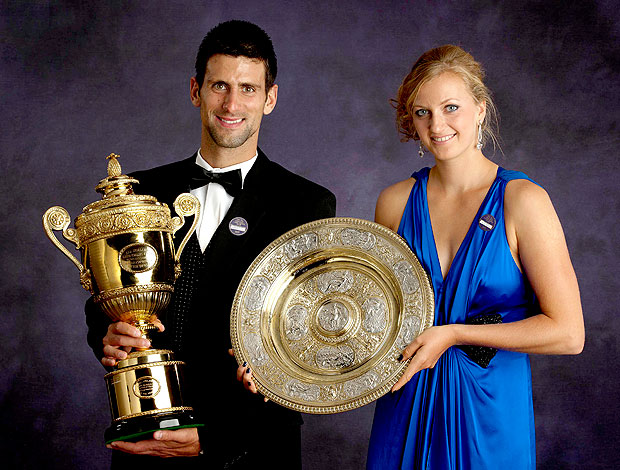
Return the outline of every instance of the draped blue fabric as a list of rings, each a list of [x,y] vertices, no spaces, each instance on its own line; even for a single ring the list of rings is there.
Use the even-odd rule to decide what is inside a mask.
[[[366,467],[370,470],[412,469],[436,469],[446,470],[469,469],[518,470],[535,469],[535,443],[530,364],[528,354],[499,350],[486,369],[477,364],[460,347],[450,347],[440,358],[434,368],[421,371],[396,393],[389,393],[377,401]],[[530,179],[522,173],[499,168],[495,179],[480,207],[444,279],[441,270],[434,240],[427,202],[427,184],[430,168],[425,168],[411,175],[416,179],[401,220],[399,232],[406,240],[431,278],[436,302],[434,324],[465,323],[466,319],[486,314],[500,314],[504,323],[519,320],[538,312],[534,295],[525,277],[517,267],[509,249],[504,227],[504,196],[506,184],[513,179]],[[495,219],[495,226],[490,230],[478,220],[489,214]]]

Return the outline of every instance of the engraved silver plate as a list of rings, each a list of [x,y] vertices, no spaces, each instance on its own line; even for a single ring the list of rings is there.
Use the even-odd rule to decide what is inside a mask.
[[[253,373],[258,390],[274,402],[305,413],[322,414],[341,412],[360,407],[386,394],[403,373],[407,364],[396,361],[404,347],[433,323],[434,304],[433,291],[427,275],[403,239],[392,231],[376,223],[354,218],[330,218],[309,223],[293,229],[270,244],[248,268],[237,291],[231,314],[231,340],[238,364],[247,362]]]

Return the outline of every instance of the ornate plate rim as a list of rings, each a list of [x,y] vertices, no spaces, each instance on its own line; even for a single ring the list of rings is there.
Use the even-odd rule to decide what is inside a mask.
[[[283,234],[264,248],[247,269],[237,289],[231,310],[230,321],[230,333],[233,352],[239,366],[245,362],[252,368],[250,358],[245,356],[240,345],[237,323],[237,317],[241,312],[242,295],[251,279],[256,275],[255,270],[261,265],[263,261],[286,242],[316,227],[322,227],[326,225],[336,225],[349,224],[349,228],[364,228],[384,236],[393,243],[397,244],[409,254],[410,260],[415,266],[416,271],[426,275],[421,277],[420,288],[422,292],[423,308],[426,312],[425,321],[421,327],[420,332],[433,325],[434,317],[434,291],[428,274],[423,268],[418,258],[403,238],[395,232],[388,228],[375,222],[363,219],[348,217],[335,217],[316,220],[303,224]],[[387,393],[403,374],[409,361],[402,362],[398,371],[380,387],[367,392],[344,404],[320,406],[312,406],[296,402],[270,390],[257,376],[252,377],[258,392],[275,403],[297,411],[312,414],[329,414],[353,410],[372,402]],[[326,251],[319,248],[317,252]]]

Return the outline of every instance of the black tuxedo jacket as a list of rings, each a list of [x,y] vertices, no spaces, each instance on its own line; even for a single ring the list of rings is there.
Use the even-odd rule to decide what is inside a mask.
[[[300,414],[269,402],[264,403],[261,396],[248,393],[236,379],[237,362],[227,352],[230,347],[230,311],[236,290],[246,270],[259,253],[271,242],[284,233],[306,222],[335,216],[336,198],[330,191],[291,172],[270,161],[259,148],[257,159],[245,178],[243,190],[235,199],[204,252],[205,268],[197,275],[198,289],[192,302],[191,313],[184,326],[183,345],[175,355],[186,362],[188,384],[192,405],[205,426],[201,433],[201,445],[214,460],[228,459],[252,444],[260,436],[301,423]],[[140,183],[134,186],[135,193],[152,195],[172,208],[173,201],[181,193],[189,191],[190,171],[196,160],[195,154],[188,159],[132,174]],[[86,307],[89,343],[99,359],[102,354],[101,342],[109,323],[89,300]],[[236,217],[242,217],[247,221],[248,229],[244,235],[234,235],[229,229],[229,222]],[[188,229],[184,226],[175,236],[175,246],[179,244]],[[163,321],[166,326],[173,323],[164,316]],[[154,339],[155,346],[163,346]],[[213,451],[221,455],[213,456]]]

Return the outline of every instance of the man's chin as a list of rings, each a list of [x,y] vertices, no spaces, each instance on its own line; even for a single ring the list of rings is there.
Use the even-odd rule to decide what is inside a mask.
[[[234,136],[228,135],[229,136],[224,136],[216,133],[210,132],[210,135],[213,141],[218,147],[227,148],[236,148],[240,147],[247,142],[251,134],[246,134]]]

